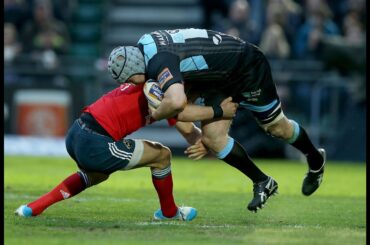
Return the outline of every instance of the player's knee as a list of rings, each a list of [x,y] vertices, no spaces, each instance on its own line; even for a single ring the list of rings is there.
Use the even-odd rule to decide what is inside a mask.
[[[171,160],[172,155],[171,151],[168,147],[164,146],[163,147],[161,150],[161,154],[164,161],[166,161],[166,162]]]
[[[290,137],[290,133],[289,128],[285,125],[281,123],[276,123],[271,125],[270,125],[265,129],[268,134],[274,137],[276,137],[284,140],[289,138]]]
[[[161,169],[168,167],[170,164],[172,155],[170,149],[168,147],[164,146],[162,146],[158,160],[159,166],[158,164],[158,168],[163,168]]]
[[[214,151],[217,151],[217,148],[224,142],[227,137],[227,135],[223,136],[224,135],[215,134],[214,136],[210,137],[206,135],[203,135],[201,139],[203,144],[208,148]]]
[[[164,146],[163,146],[160,151],[160,155],[159,159],[156,163],[151,165],[151,169],[152,177],[156,179],[162,179],[169,175],[171,172],[171,152],[169,148]]]
[[[209,148],[211,149],[214,147],[212,147],[214,143],[212,142],[214,142],[214,138],[212,136],[212,138],[205,135],[202,135],[202,136],[201,140],[204,145]]]

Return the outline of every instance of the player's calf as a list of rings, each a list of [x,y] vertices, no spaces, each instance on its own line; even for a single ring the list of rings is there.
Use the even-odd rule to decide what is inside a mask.
[[[40,197],[36,200],[26,205],[21,205],[15,212],[16,215],[24,217],[28,217],[40,215],[43,211],[55,203],[63,200],[68,199],[78,194],[90,186],[95,185],[104,181],[110,176],[108,174],[93,172],[88,173],[81,171],[76,172],[65,179],[58,185],[54,189]]]

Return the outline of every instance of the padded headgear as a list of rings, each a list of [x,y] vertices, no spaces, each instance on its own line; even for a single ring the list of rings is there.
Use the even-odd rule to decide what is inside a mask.
[[[125,83],[130,76],[137,74],[145,74],[145,67],[144,58],[142,54],[139,49],[139,48],[131,46],[120,46],[113,49],[109,57],[108,64],[108,69],[114,79],[119,83]]]

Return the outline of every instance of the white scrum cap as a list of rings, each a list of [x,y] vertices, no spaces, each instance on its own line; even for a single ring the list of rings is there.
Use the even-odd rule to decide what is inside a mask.
[[[139,48],[131,46],[120,46],[115,48],[114,48],[110,54],[108,62],[108,69],[114,79],[119,83],[125,83],[132,75],[141,74],[145,74],[145,67],[144,58],[142,54],[139,49]]]

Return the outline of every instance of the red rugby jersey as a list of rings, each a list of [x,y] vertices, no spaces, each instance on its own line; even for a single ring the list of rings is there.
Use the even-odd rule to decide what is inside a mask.
[[[89,112],[106,131],[111,135],[114,140],[119,140],[145,126],[146,124],[146,117],[149,115],[148,110],[148,104],[143,91],[143,84],[138,85],[128,84],[122,84],[121,86],[107,93],[90,105],[84,108],[82,112]],[[170,119],[168,124],[172,125],[176,122],[172,119]],[[152,123],[153,119],[149,122]]]

